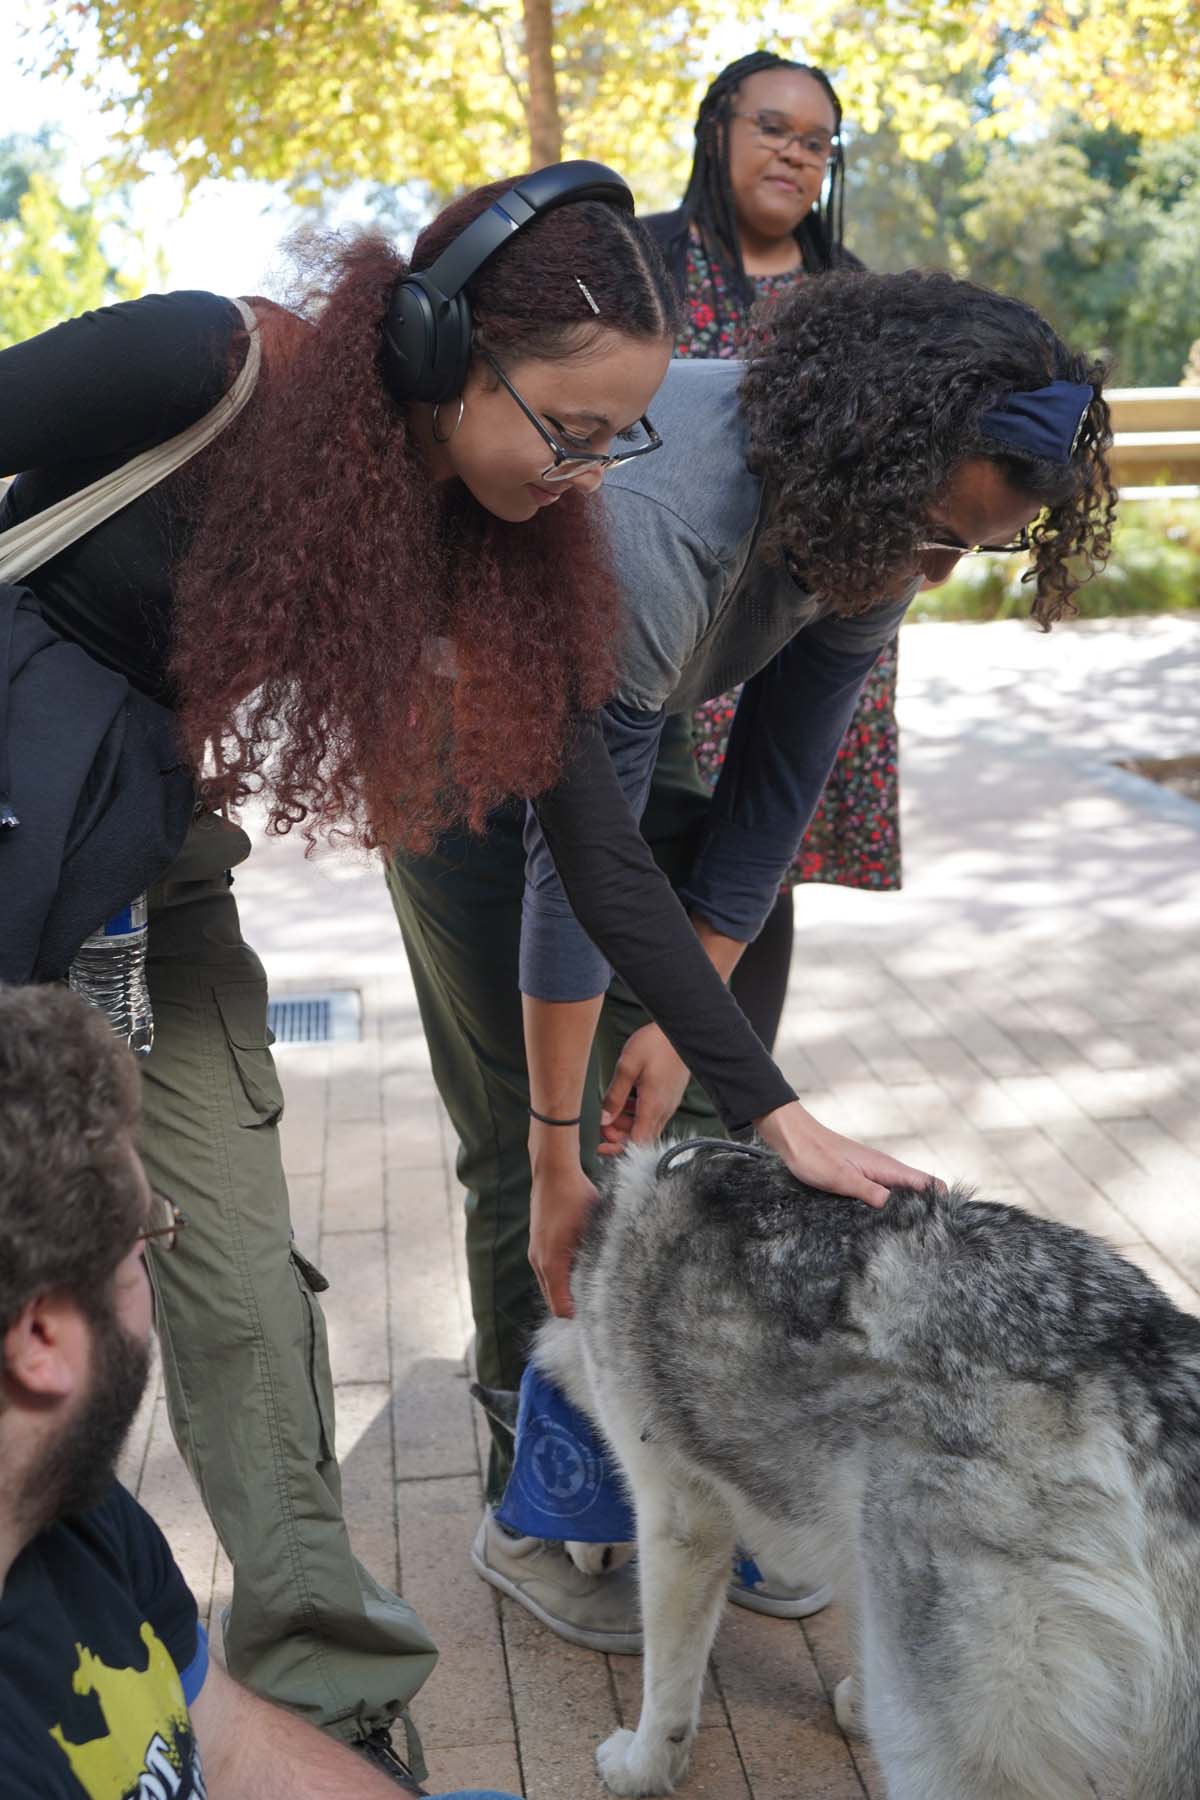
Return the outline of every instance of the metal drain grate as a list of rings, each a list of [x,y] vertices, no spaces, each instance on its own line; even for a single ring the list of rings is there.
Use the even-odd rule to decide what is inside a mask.
[[[357,990],[330,990],[326,992],[288,995],[268,1001],[268,1025],[278,1044],[319,1043],[357,1041],[361,1036],[361,996]]]

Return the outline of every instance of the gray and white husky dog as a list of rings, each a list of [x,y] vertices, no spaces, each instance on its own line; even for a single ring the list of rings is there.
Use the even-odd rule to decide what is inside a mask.
[[[550,1320],[538,1336],[535,1359],[603,1428],[625,1468],[636,1508],[645,1648],[643,1709],[637,1731],[618,1730],[598,1750],[599,1772],[616,1795],[669,1794],[686,1771],[705,1666],[719,1619],[735,1540],[786,1577],[830,1581],[854,1616],[860,1669],[837,1693],[839,1719],[866,1727],[892,1800],[1190,1800],[1200,1797],[1200,1320],[1180,1312],[1143,1273],[1088,1234],[956,1191],[896,1191],[882,1210],[801,1187],[776,1159],[719,1145],[687,1156],[640,1148],[622,1157],[585,1238],[572,1279],[576,1320]]]

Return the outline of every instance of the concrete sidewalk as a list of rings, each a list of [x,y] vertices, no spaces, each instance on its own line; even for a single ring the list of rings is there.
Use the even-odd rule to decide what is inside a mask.
[[[818,1117],[984,1193],[1098,1231],[1147,1269],[1181,1305],[1200,1311],[1200,1119],[1194,1094],[1200,1067],[1200,808],[1113,766],[1118,759],[1200,751],[1200,616],[1060,626],[1048,639],[1019,624],[907,627],[900,647],[906,888],[887,897],[808,887],[797,893],[798,938],[780,1059]],[[326,1303],[338,1389],[338,1431],[358,1554],[385,1583],[400,1581],[438,1640],[443,1658],[415,1706],[436,1787],[495,1785],[540,1800],[599,1797],[592,1751],[615,1723],[636,1721],[640,1664],[573,1651],[476,1579],[466,1558],[481,1506],[478,1424],[465,1388],[464,1353],[470,1329],[452,1143],[433,1087],[399,935],[376,867],[328,856],[306,864],[296,844],[262,842],[236,884],[247,936],[263,954],[276,993],[327,985],[361,989],[366,1019],[361,1043],[280,1049],[288,1111],[283,1131],[299,1240],[332,1279]],[[729,1611],[719,1638],[687,1795],[723,1800],[883,1800],[869,1757],[848,1747],[833,1722],[828,1696],[848,1665],[836,1611],[796,1625]],[[127,1452],[126,1474],[165,1529],[216,1636],[229,1573],[169,1438],[160,1398],[150,1400]]]

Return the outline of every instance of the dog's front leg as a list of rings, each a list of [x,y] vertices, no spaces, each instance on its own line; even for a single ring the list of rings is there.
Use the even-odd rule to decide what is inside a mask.
[[[650,1492],[636,1483],[641,1607],[645,1645],[642,1713],[637,1731],[619,1730],[599,1747],[597,1766],[610,1791],[621,1796],[669,1795],[685,1772],[698,1721],[702,1686],[709,1653],[722,1610],[734,1544],[734,1522],[718,1501],[693,1489]]]

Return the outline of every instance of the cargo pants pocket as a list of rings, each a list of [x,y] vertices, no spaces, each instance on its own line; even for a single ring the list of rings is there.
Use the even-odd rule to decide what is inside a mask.
[[[214,986],[213,993],[222,1021],[230,1056],[230,1088],[237,1123],[248,1128],[276,1124],[283,1114],[283,1093],[269,1048],[274,1039],[267,1025],[266,983],[246,982]]]
[[[335,1427],[333,1413],[333,1390],[324,1317],[316,1296],[330,1288],[329,1279],[293,1245],[290,1249],[290,1261],[306,1316],[307,1334],[305,1349],[307,1372],[320,1427],[322,1462],[332,1465],[335,1460]]]

